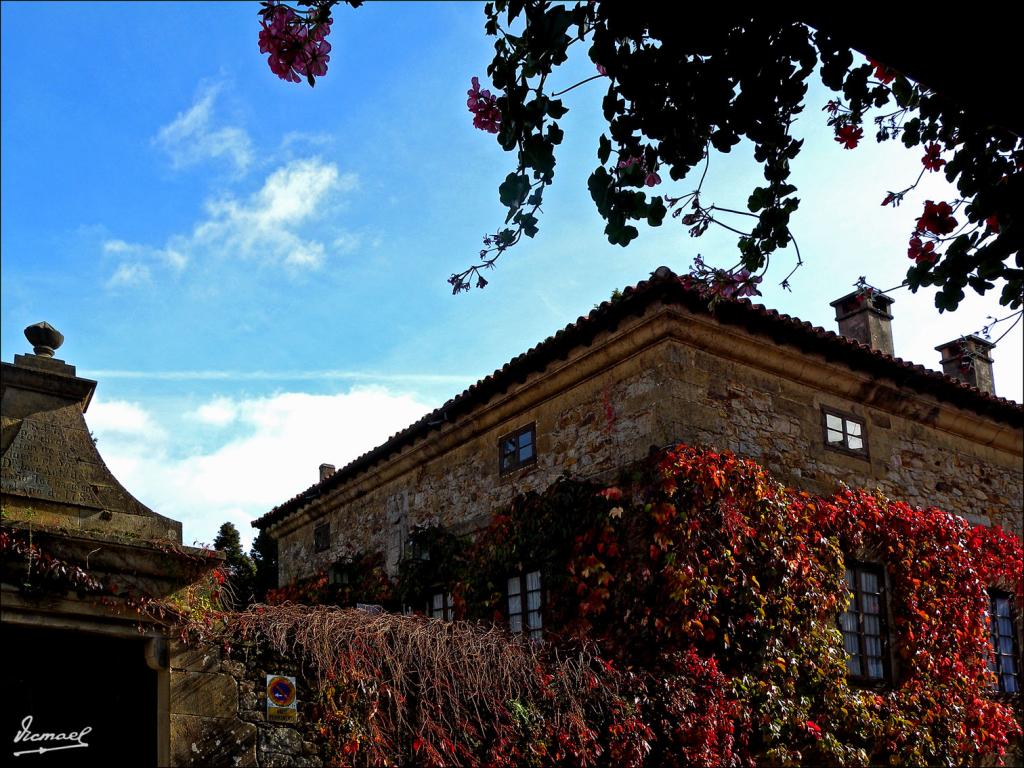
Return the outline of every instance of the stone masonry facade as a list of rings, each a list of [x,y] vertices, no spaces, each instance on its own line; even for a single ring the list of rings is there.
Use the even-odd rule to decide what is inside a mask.
[[[225,652],[220,646],[208,644],[186,645],[174,640],[171,645],[170,682],[170,764],[176,766],[236,766],[248,768],[320,768],[323,764],[317,745],[306,739],[302,727],[307,723],[305,694],[310,684],[302,679],[296,661],[265,653],[249,657],[243,648]],[[299,722],[294,726],[267,722],[265,710],[265,680],[267,673],[299,676]]]
[[[725,449],[760,462],[784,483],[815,493],[832,493],[840,482],[879,491],[919,506],[937,506],[983,524],[999,524],[1021,535],[1024,494],[1024,443],[1019,406],[1000,399],[994,416],[987,397],[971,390],[980,407],[951,402],[951,397],[906,384],[897,366],[910,367],[889,357],[885,362],[896,374],[886,378],[843,359],[843,354],[810,352],[748,326],[720,321],[714,314],[655,300],[605,326],[555,359],[518,376],[518,380],[424,436],[395,444],[393,451],[333,484],[328,480],[283,510],[289,514],[256,521],[278,539],[281,585],[304,578],[358,552],[381,551],[394,568],[410,527],[431,520],[463,532],[476,529],[519,492],[544,489],[562,474],[613,481],[621,469],[646,456],[651,448],[679,442]],[[536,464],[502,476],[498,459],[499,438],[531,424],[535,425]],[[823,426],[826,411],[861,422],[866,450],[855,454],[827,446]],[[314,529],[326,523],[330,526],[329,546],[321,552],[314,545]]]

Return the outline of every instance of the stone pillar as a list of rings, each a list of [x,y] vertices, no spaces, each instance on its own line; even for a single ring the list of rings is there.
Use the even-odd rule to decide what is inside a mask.
[[[889,355],[894,355],[891,321],[893,316],[888,312],[894,300],[882,293],[871,293],[853,292],[829,304],[835,308],[839,332],[843,336],[857,341],[873,349]]]
[[[995,345],[979,336],[972,334],[948,342],[934,348],[941,353],[941,365],[945,374],[958,379],[986,393],[995,394],[992,365],[993,359],[990,354]]]

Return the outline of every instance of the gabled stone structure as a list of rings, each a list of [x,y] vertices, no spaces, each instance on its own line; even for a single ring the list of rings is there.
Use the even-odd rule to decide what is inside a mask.
[[[181,546],[181,523],[154,512],[131,495],[108,470],[83,419],[97,383],[77,376],[75,367],[53,357],[64,337],[45,322],[25,329],[35,353],[15,356],[13,364],[1,363],[2,419],[0,498],[3,544],[0,561],[3,639],[2,674],[12,695],[4,696],[2,722],[6,748],[31,755],[32,763],[167,765],[172,764],[171,716],[197,697],[192,679],[172,680],[170,669],[171,644],[164,626],[132,608],[139,597],[166,598],[197,580],[222,559],[215,553]],[[101,592],[88,585],[103,584]]]

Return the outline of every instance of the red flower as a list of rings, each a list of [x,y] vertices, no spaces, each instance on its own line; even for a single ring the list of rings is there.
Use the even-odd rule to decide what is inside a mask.
[[[937,143],[933,142],[925,147],[926,152],[921,161],[925,168],[931,171],[938,171],[946,164],[945,160],[941,158],[941,148]]]
[[[929,200],[925,202],[923,215],[917,220],[917,231],[930,232],[939,235],[947,235],[957,227],[957,221],[952,215],[952,208],[948,203],[944,202],[935,203]]]
[[[807,720],[804,725],[808,732],[816,739],[822,739],[822,731],[820,727],[813,721]]]
[[[935,243],[931,241],[923,244],[920,237],[915,236],[911,238],[908,250],[908,257],[916,260],[918,264],[923,263],[933,263],[938,259],[938,254],[934,252],[935,247]]]
[[[499,133],[502,116],[497,104],[497,97],[487,89],[481,90],[478,77],[472,77],[471,82],[472,87],[468,92],[467,106],[474,115],[473,124],[476,128],[492,133]]]
[[[882,84],[888,84],[894,80],[898,73],[894,70],[878,62],[868,58],[869,63],[874,67],[874,75]]]
[[[863,135],[863,128],[848,125],[837,126],[835,140],[839,143],[843,144],[845,149],[852,149],[856,147]]]

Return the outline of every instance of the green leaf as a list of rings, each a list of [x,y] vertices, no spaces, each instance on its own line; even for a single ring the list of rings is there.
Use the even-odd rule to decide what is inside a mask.
[[[656,227],[661,225],[666,214],[667,210],[662,197],[659,196],[652,199],[647,213],[647,221],[649,226]]]
[[[547,102],[547,115],[554,119],[559,119],[565,115],[569,110],[564,105],[561,99],[552,99]]]

